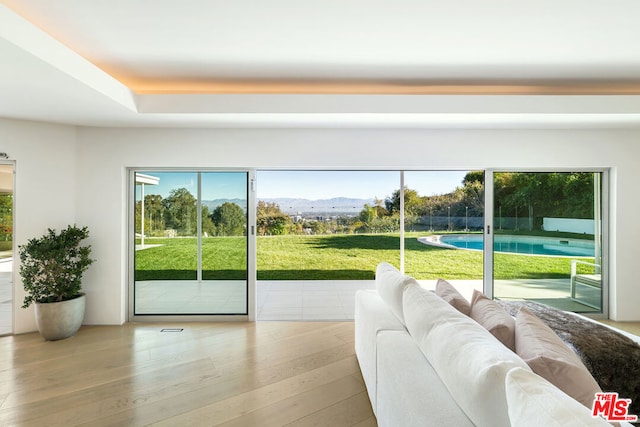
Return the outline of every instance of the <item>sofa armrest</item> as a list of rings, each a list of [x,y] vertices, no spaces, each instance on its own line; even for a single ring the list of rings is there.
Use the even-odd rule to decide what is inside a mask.
[[[376,353],[376,341],[378,332],[385,330],[394,330],[407,331],[404,326],[383,301],[375,290],[360,290],[356,292],[354,324],[355,322],[355,351],[366,386],[374,413],[376,413],[376,386],[377,382]]]
[[[401,426],[405,427],[418,426],[473,426],[473,424],[453,399],[438,375],[407,331],[382,331],[378,334],[377,345],[378,382],[377,387],[377,420],[379,426]]]

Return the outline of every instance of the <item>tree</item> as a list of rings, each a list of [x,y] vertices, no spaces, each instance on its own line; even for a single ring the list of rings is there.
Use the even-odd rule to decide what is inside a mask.
[[[548,172],[518,173],[511,172],[494,174],[494,182],[496,209],[500,209],[502,216],[529,217],[529,228],[540,227],[545,217],[590,219],[594,217],[593,192],[594,174],[589,172]]]
[[[162,196],[153,194],[145,195],[145,233],[150,234],[150,235],[164,229],[163,217]]]
[[[394,210],[394,214],[390,214],[384,207],[380,206],[381,201],[376,201],[376,205],[372,206],[368,204],[365,204],[363,210],[360,212],[356,223],[352,224],[352,228],[357,232],[372,233],[395,232],[399,231],[399,212]]]
[[[481,170],[477,171],[471,171],[467,173],[463,179],[462,184],[465,186],[474,183],[479,183],[483,185],[484,185],[485,179],[485,172]]]
[[[257,227],[259,235],[279,235],[286,234],[287,230],[292,228],[293,222],[291,218],[282,212],[278,204],[271,202],[258,201],[257,208]]]
[[[237,203],[226,202],[215,208],[211,216],[216,228],[217,235],[224,236],[235,236],[244,235],[246,230],[246,224],[247,220],[245,212]]]
[[[310,220],[305,223],[305,228],[309,230],[310,230],[311,234],[319,235],[327,233],[326,232],[326,225],[323,221],[311,220]]]
[[[201,215],[202,221],[202,233],[213,237],[216,233],[216,227],[211,217],[208,207],[202,204],[202,211]]]
[[[565,202],[565,206],[571,206],[573,211],[571,216],[578,218],[585,218],[589,219],[594,218],[594,173],[570,173],[566,178],[563,188],[563,198]]]
[[[185,188],[179,188],[170,191],[169,196],[161,201],[163,209],[163,213],[166,229],[175,229],[179,235],[195,235],[197,228],[197,219],[196,198]]]
[[[377,212],[377,217],[389,216],[389,213],[385,207],[384,204],[385,201],[383,199],[375,198],[374,199],[374,206]]]
[[[376,218],[378,218],[378,211],[375,206],[370,206],[369,204],[365,204],[363,209],[360,213],[359,215],[359,219],[365,224],[370,223]]]
[[[468,214],[471,216],[483,216],[484,212],[484,183],[477,180],[466,182],[462,189],[464,206],[469,208]]]
[[[423,203],[423,198],[419,196],[418,192],[409,188],[405,188],[404,193],[404,203],[405,213],[409,215],[416,215],[420,207]],[[400,212],[400,190],[398,189],[393,192],[391,197],[387,198],[385,201],[385,207],[387,212],[391,215]]]

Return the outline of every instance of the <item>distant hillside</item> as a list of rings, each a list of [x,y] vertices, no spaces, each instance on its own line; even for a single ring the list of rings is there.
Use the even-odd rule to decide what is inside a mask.
[[[234,203],[240,206],[246,213],[247,203],[247,199],[215,199],[213,200],[203,200],[201,204],[207,207],[211,213],[214,209],[223,204],[227,202]]]
[[[339,215],[342,214],[357,214],[362,210],[365,204],[373,205],[374,199],[359,199],[353,198],[337,197],[337,198],[314,200],[299,198],[265,198],[259,199],[269,203],[276,203],[284,213],[293,215],[298,213],[305,214]],[[210,212],[227,201],[238,205],[246,211],[246,200],[242,199],[217,199],[213,200],[203,200],[202,204],[208,207]]]
[[[291,214],[301,213],[304,214],[314,213],[323,214],[352,214],[359,213],[363,208],[365,204],[374,204],[373,199],[358,199],[352,198],[339,197],[329,199],[313,200],[298,198],[264,198],[260,200],[271,203],[276,203],[284,213]]]

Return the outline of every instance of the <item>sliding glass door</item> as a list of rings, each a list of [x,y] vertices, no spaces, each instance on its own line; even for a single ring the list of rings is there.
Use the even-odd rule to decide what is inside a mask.
[[[603,172],[493,172],[493,179],[493,293],[496,298],[505,299],[532,300],[566,310],[580,312],[602,312],[605,306],[603,251]]]
[[[257,288],[258,320],[331,320],[354,319],[354,295],[357,290],[373,288],[376,268],[380,262],[388,262],[430,287],[434,287],[438,278],[445,278],[466,289],[469,297],[473,290],[483,288],[483,250],[457,250],[456,244],[467,237],[481,240],[484,220],[484,173],[480,171],[258,171],[257,214],[258,277],[260,281]]]
[[[405,241],[404,256],[405,272],[419,280],[433,280],[442,278],[455,282],[462,287],[481,290],[483,277],[483,259],[482,246],[477,246],[476,241],[481,243],[484,220],[484,171],[404,171],[404,219]]]
[[[331,320],[353,318],[353,290],[372,286],[377,263],[388,261],[429,287],[440,277],[456,283],[470,296],[475,288],[502,300],[532,300],[572,311],[607,313],[606,216],[606,172],[526,172],[469,170],[463,171],[264,171],[254,172],[141,170],[132,173],[136,195],[131,214],[135,244],[132,259],[131,315],[135,316],[204,315],[244,315],[264,319]],[[254,177],[260,178],[257,193]]]
[[[135,231],[133,315],[248,315],[248,172],[170,171],[134,171],[135,189]]]

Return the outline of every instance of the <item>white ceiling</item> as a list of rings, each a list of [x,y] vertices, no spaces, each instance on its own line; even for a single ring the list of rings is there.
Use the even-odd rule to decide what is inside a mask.
[[[640,3],[636,0],[444,0],[273,0],[269,1],[171,0],[0,0],[0,116],[85,125],[108,126],[334,126],[467,127],[640,127]]]

